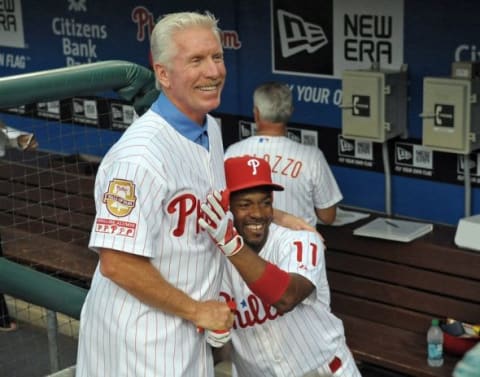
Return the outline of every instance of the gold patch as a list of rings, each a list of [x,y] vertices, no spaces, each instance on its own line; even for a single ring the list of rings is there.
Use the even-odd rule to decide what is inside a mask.
[[[136,201],[135,192],[135,184],[131,181],[119,179],[114,179],[109,183],[108,192],[104,193],[103,199],[103,203],[105,203],[109,212],[113,215],[117,217],[123,217],[129,215],[132,211],[135,206]]]

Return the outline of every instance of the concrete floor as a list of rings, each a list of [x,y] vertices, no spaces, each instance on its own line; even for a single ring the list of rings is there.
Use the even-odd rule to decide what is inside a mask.
[[[18,330],[11,332],[0,332],[0,375],[3,377],[43,377],[51,373],[48,349],[48,339],[46,330],[26,322],[18,322]],[[71,337],[62,334],[58,334],[58,344],[59,366],[61,370],[75,364],[76,358],[77,340]]]

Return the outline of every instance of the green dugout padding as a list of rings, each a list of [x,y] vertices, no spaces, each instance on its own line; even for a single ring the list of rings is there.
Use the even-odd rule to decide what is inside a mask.
[[[0,256],[0,292],[4,293],[27,302],[58,312],[65,314],[75,319],[79,319],[82,306],[88,291],[87,289],[81,288],[30,268],[8,260]]]
[[[99,62],[10,76],[0,78],[0,108],[5,109],[31,103],[54,101],[75,96],[92,95],[111,90],[115,91],[120,97],[128,101],[132,101],[139,116],[145,112],[158,95],[158,91],[155,87],[155,80],[153,72],[145,67],[126,61],[112,60],[110,61]]]

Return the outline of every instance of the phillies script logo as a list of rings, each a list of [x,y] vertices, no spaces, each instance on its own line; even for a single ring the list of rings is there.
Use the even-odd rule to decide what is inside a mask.
[[[198,223],[198,219],[205,217],[200,207],[201,201],[193,194],[188,192],[184,192],[171,199],[167,205],[167,212],[177,218],[175,227],[171,233],[176,237],[180,237],[184,235],[187,224],[190,221],[194,221],[195,227],[195,232],[198,234],[200,230]]]
[[[137,30],[136,37],[137,41],[142,42],[148,37],[148,39],[156,23],[156,20],[152,12],[148,11],[150,10],[144,6],[137,6],[133,8],[131,15],[131,19],[133,23],[137,25]],[[237,50],[241,48],[242,44],[240,38],[238,34],[235,30],[221,30],[220,33],[221,42],[224,49],[228,49]]]
[[[235,321],[233,327],[234,329],[251,327],[257,324],[262,324],[269,320],[273,320],[282,315],[271,305],[263,303],[257,296],[250,294],[247,298],[240,303],[240,308],[245,308],[245,310],[235,310]],[[224,297],[226,301],[235,301],[235,299],[225,292],[220,292],[220,296]]]

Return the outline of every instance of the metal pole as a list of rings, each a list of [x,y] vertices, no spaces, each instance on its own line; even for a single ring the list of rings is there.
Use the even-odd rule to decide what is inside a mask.
[[[58,345],[57,341],[58,329],[58,324],[57,317],[55,312],[51,310],[47,310],[47,327],[48,343],[49,351],[50,369],[51,373],[57,372],[59,369],[59,364]]]
[[[392,215],[391,194],[391,174],[388,153],[388,145],[387,141],[382,143],[382,152],[384,168],[385,176],[385,210],[387,215],[390,216]]]
[[[464,157],[464,176],[465,198],[465,217],[467,217],[471,216],[471,187],[470,166],[470,159],[469,154],[465,154]]]

